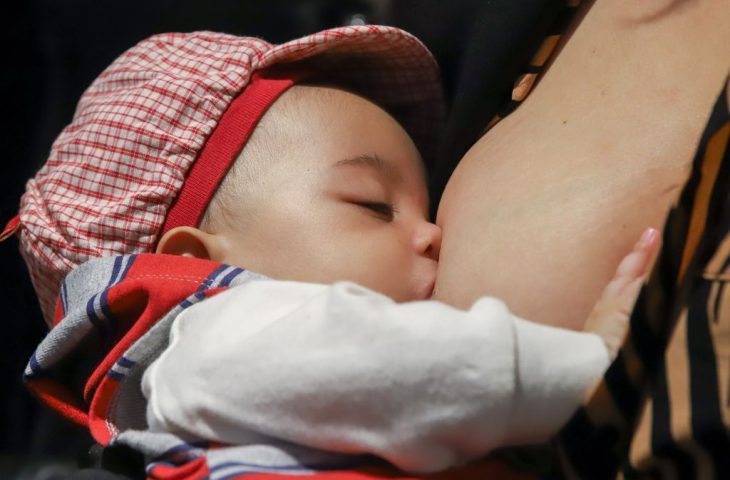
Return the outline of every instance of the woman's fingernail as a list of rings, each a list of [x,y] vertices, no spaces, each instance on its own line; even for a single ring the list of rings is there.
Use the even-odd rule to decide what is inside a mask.
[[[657,229],[651,228],[647,228],[642,234],[640,238],[639,243],[641,246],[645,246],[651,243],[657,237],[658,233]]]

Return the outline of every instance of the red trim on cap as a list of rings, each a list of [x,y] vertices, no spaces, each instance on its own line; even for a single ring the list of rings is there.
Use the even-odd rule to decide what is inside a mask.
[[[265,78],[255,72],[250,83],[239,96],[234,99],[222,116],[217,126],[207,141],[198,158],[190,169],[182,189],[168,213],[160,235],[178,226],[198,226],[211,199],[231,166],[240,153],[263,115],[279,96],[295,83],[296,78]]]
[[[20,219],[18,215],[17,215],[8,222],[0,235],[0,243],[16,233],[19,229],[21,225],[20,223]]]

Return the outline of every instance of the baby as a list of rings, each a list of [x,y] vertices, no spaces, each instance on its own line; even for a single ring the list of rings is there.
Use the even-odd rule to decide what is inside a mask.
[[[545,441],[564,423],[615,354],[632,305],[657,244],[657,233],[649,230],[622,262],[581,333],[540,325],[513,316],[500,300],[484,297],[465,312],[428,299],[434,288],[441,232],[429,221],[424,166],[412,135],[423,149],[430,137],[423,125],[434,118],[436,73],[428,53],[412,36],[393,28],[371,26],[332,30],[276,47],[259,40],[204,33],[152,37],[123,55],[85,93],[71,126],[60,136],[44,169],[29,183],[19,219],[8,228],[21,231],[21,246],[42,303],[58,275],[79,264],[62,283],[52,322],[55,326],[31,360],[24,376],[30,388],[50,405],[88,428],[100,444],[127,444],[162,462],[151,468],[188,468],[192,459],[204,458],[206,471],[250,472],[253,464],[264,471],[311,469],[358,454],[377,456],[406,471],[434,472],[477,458],[498,447]],[[82,359],[87,377],[82,398],[64,378],[68,361]]]
[[[251,281],[189,308],[174,321],[169,348],[148,368],[143,380],[149,429],[229,444],[247,444],[264,435],[339,453],[372,453],[407,471],[430,472],[457,465],[500,446],[544,442],[563,424],[615,354],[640,282],[656,242],[651,231],[625,260],[586,325],[588,334],[542,326],[515,317],[495,298],[483,298],[465,312],[428,299],[433,291],[441,230],[427,219],[428,203],[423,166],[413,142],[393,118],[370,101],[346,91],[326,86],[294,86],[268,109],[208,209],[201,228],[178,227],[165,233],[158,245],[157,252],[193,256],[248,268],[277,280]]]

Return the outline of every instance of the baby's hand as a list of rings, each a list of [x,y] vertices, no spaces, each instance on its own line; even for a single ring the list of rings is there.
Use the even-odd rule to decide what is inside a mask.
[[[608,349],[611,359],[614,359],[626,333],[628,321],[641,288],[659,246],[659,236],[657,230],[650,228],[645,230],[631,252],[621,261],[613,278],[608,284],[593,309],[584,327],[584,331],[594,333],[602,337]]]

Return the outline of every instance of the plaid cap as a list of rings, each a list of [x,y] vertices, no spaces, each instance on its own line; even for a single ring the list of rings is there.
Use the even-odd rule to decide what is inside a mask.
[[[74,117],[53,144],[47,164],[26,185],[19,212],[19,223],[10,228],[19,230],[20,246],[47,322],[52,323],[55,302],[63,278],[75,267],[92,258],[153,251],[167,217],[191,175],[191,171],[233,103],[247,92],[255,73],[273,65],[295,64],[297,68],[316,70],[324,80],[353,89],[388,110],[412,136],[427,164],[444,110],[437,66],[429,51],[413,36],[396,28],[380,26],[352,26],[327,30],[279,45],[270,44],[260,39],[208,32],[162,34],[147,38],[120,56],[89,87],[79,101]],[[204,208],[218,184],[203,200]],[[239,153],[250,131],[239,142]]]

